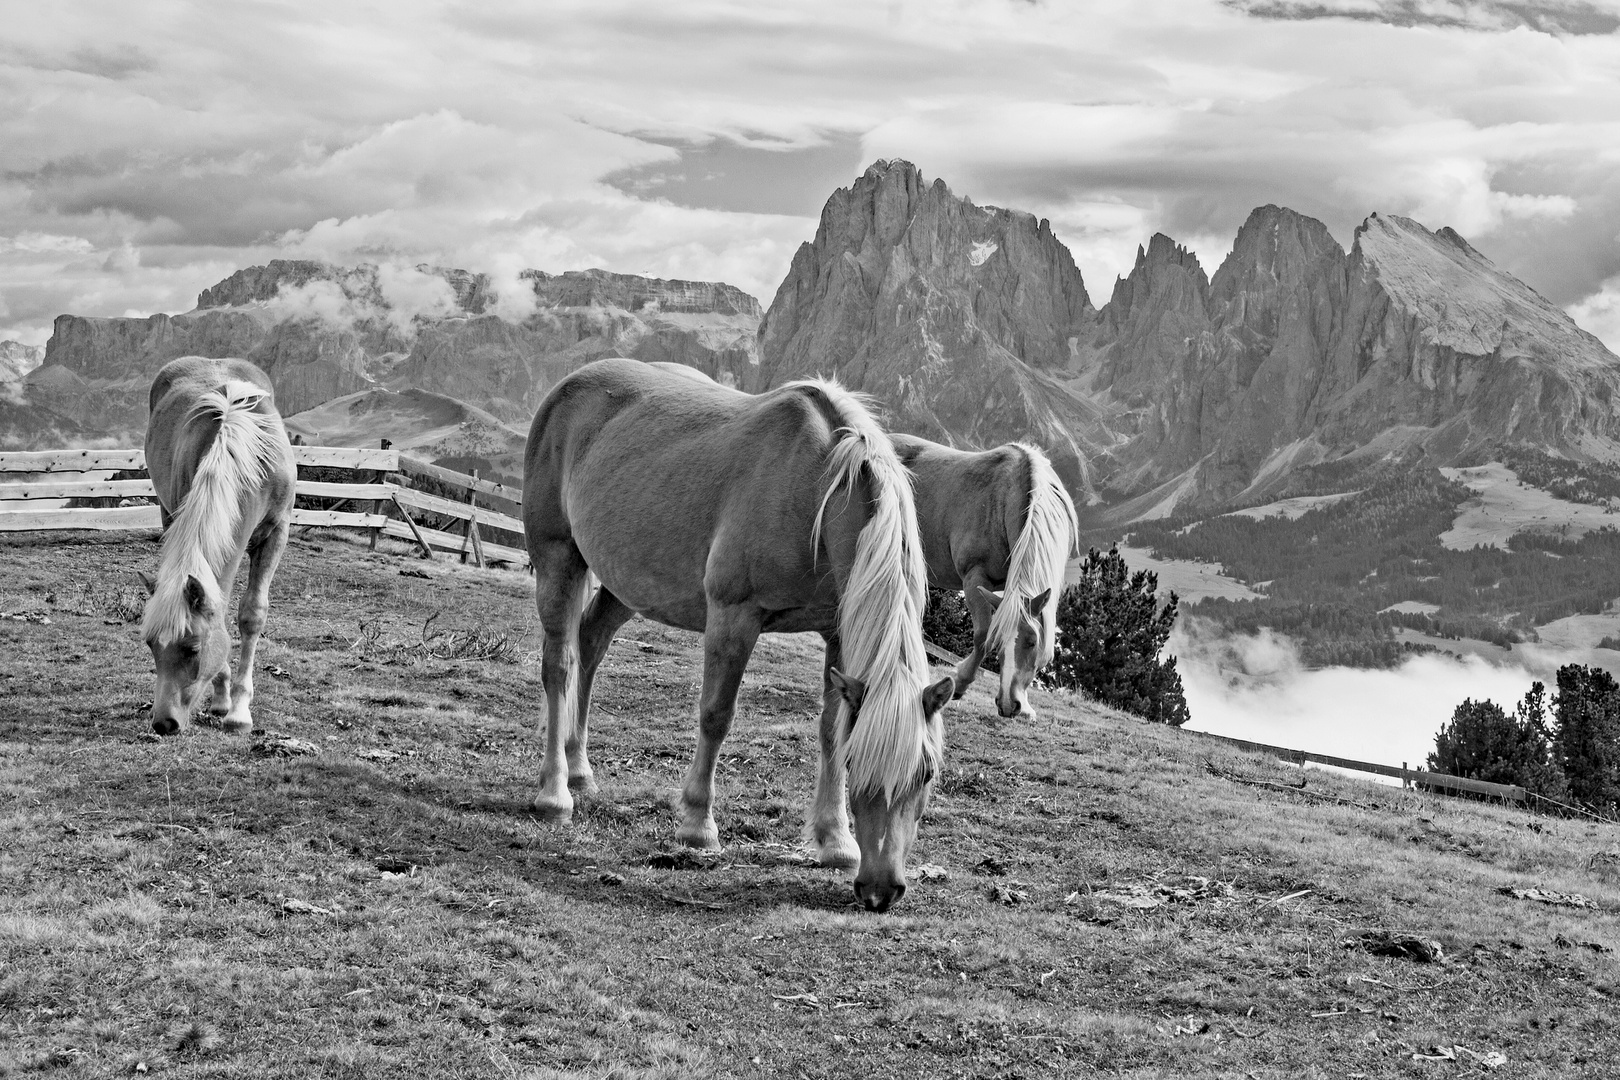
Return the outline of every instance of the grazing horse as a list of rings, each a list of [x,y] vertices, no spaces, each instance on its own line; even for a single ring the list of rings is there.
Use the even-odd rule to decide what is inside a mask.
[[[720,386],[702,375],[622,358],[587,364],[554,387],[537,411],[526,446],[523,515],[545,639],[541,667],[548,714],[536,811],[557,822],[572,818],[570,787],[594,787],[587,751],[589,697],[596,671],[616,630],[633,614],[704,634],[704,665],[696,749],[682,789],[678,841],[700,849],[719,846],[713,808],[716,756],[731,724],[741,678],[759,633],[818,631],[841,644],[827,658],[823,688],[839,698],[836,721],[822,728],[822,753],[848,772],[855,836],[842,806],[820,852],[823,863],[858,866],[853,889],[867,910],[884,911],[905,892],[905,859],[944,753],[940,712],[954,688],[948,678],[931,685],[919,622],[925,598],[925,570],[908,476],[882,431],[856,396],[830,382],[799,382],[755,396]]]
[[[166,364],[153,382],[145,454],[165,530],[157,577],[141,576],[149,592],[142,632],[157,664],[157,686],[152,709],[152,728],[161,735],[175,734],[187,724],[202,685],[212,683],[211,710],[229,731],[250,731],[254,656],[267,613],[269,585],[285,546],[293,503],[296,469],[268,376],[245,360],[183,357]],[[245,551],[250,561],[247,589],[239,608],[241,654],[234,683],[230,674],[230,640],[226,619],[237,571]]]
[[[1017,442],[981,452],[959,451],[913,436],[893,435],[896,452],[915,478],[916,507],[930,583],[938,589],[962,589],[974,623],[974,646],[955,671],[956,697],[966,692],[986,654],[1000,655],[1000,685],[995,699],[1001,716],[1034,718],[1026,693],[1033,676],[1053,659],[1056,633],[1056,612],[1068,561],[1075,554],[1078,526],[1074,504],[1043,451]]]

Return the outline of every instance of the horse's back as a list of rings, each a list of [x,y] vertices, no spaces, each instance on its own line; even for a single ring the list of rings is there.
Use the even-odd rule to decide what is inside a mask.
[[[813,393],[791,388],[757,396],[741,393],[706,379],[629,360],[607,360],[587,365],[557,384],[542,404],[531,427],[525,458],[524,520],[531,553],[538,563],[546,544],[573,545],[606,586],[632,608],[669,623],[701,630],[707,601],[740,600],[744,594],[767,610],[836,606],[817,568],[811,534],[835,425]]]
[[[983,567],[998,584],[1004,578],[1013,543],[1020,531],[1029,485],[1029,463],[1023,452],[1011,443],[983,451],[967,451],[948,447],[920,437],[896,433],[890,435],[898,457],[912,474],[918,523],[931,582],[939,587],[960,588],[962,574],[972,566]]]

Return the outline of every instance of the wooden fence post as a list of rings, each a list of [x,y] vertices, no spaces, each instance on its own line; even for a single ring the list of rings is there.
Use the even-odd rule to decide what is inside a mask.
[[[375,528],[370,531],[369,550],[375,551],[382,528]],[[373,500],[372,507],[372,514],[380,514],[384,512],[381,500]],[[382,483],[386,475],[383,471],[373,472],[372,483]],[[392,448],[391,440],[383,437],[380,441],[380,449],[385,450]]]

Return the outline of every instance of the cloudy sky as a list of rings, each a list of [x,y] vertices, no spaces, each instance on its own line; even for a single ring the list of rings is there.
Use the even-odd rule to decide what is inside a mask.
[[[510,276],[523,266],[554,272],[583,267],[732,282],[769,303],[797,245],[811,237],[824,199],[878,157],[905,157],[964,196],[1045,215],[1072,249],[1098,304],[1155,230],[1192,245],[1212,272],[1250,208],[1273,201],[1323,219],[1343,245],[1374,209],[1451,227],[1620,349],[1620,0],[1044,0],[757,3],[480,0],[476,3],[319,3],[58,0],[10,7],[0,49],[0,336],[42,345],[55,314],[120,315],[191,309],[198,291],[240,267],[280,256],[407,264],[429,261]]]

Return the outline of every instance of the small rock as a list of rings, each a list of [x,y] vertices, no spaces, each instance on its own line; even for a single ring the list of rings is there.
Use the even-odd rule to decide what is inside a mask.
[[[294,898],[282,898],[279,911],[284,915],[303,915],[326,916],[334,914],[332,910],[320,907],[303,900]]]
[[[385,749],[377,748],[367,748],[355,752],[355,757],[364,760],[382,763],[394,761],[400,757],[399,753]]]
[[[599,875],[599,880],[603,885],[616,886],[623,885],[626,880],[623,875],[612,872],[604,872]]]
[[[1367,931],[1358,938],[1346,939],[1346,947],[1360,948],[1372,955],[1411,960],[1420,963],[1435,963],[1444,960],[1444,949],[1438,941],[1394,934],[1387,930]]]
[[[924,881],[950,881],[950,873],[942,866],[930,863],[918,865],[916,872],[918,879]]]
[[[409,567],[399,570],[400,576],[404,576],[423,579],[429,579],[430,575],[426,572],[412,567]]]
[[[1004,861],[993,855],[987,855],[973,868],[976,873],[989,876],[999,876],[1006,873],[1007,867]]]
[[[319,747],[313,743],[276,732],[265,732],[254,736],[250,751],[257,755],[283,757],[318,755],[321,751]]]
[[[414,871],[416,864],[400,859],[384,858],[376,861],[375,865],[376,869],[384,873],[401,874],[408,874]]]
[[[1022,886],[1023,882],[1009,881],[1004,884],[996,882],[989,887],[988,897],[991,901],[999,903],[1005,906],[1014,906],[1028,901],[1030,896],[1027,890],[1016,886]]]
[[[1599,905],[1590,899],[1578,894],[1562,893],[1537,887],[1527,888],[1518,888],[1503,886],[1498,891],[1502,894],[1551,905],[1581,908],[1595,908]]]
[[[1614,951],[1611,947],[1598,942],[1575,939],[1571,939],[1560,933],[1553,938],[1553,945],[1562,948],[1585,948],[1599,954],[1604,954]]]

